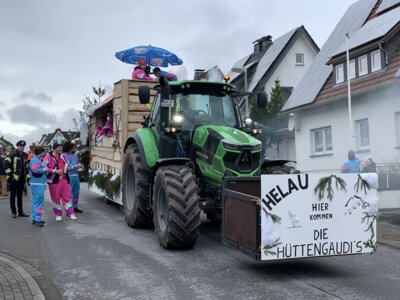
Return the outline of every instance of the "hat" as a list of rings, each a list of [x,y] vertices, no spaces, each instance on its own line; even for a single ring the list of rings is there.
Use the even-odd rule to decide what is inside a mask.
[[[53,149],[55,149],[61,146],[63,146],[62,140],[56,140],[54,141],[53,142]]]
[[[17,142],[16,145],[17,146],[24,146],[25,148],[26,142],[23,140],[21,140]]]
[[[146,64],[144,59],[140,59],[139,61],[138,59],[138,65],[141,66],[145,66]]]

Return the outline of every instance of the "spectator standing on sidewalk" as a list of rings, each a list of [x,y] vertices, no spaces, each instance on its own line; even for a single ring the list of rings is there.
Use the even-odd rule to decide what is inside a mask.
[[[43,147],[39,145],[36,145],[33,150],[34,154],[31,159],[29,164],[30,178],[30,186],[32,194],[32,224],[42,228],[45,222],[42,219],[42,212],[44,200],[44,194],[46,187],[46,179],[47,181],[46,173],[48,169],[45,162],[42,162],[45,152]]]
[[[359,159],[355,157],[355,154],[353,150],[349,150],[348,153],[348,159],[343,165],[341,169],[341,172],[344,173],[359,173],[360,161]]]
[[[78,204],[80,189],[80,183],[79,179],[78,170],[83,168],[83,165],[79,163],[77,157],[73,151],[74,147],[74,144],[68,141],[65,141],[63,147],[63,152],[61,156],[64,162],[67,166],[67,173],[69,177],[70,182],[71,192],[73,207],[75,213],[82,213],[83,211],[78,208]]]
[[[68,175],[64,170],[66,165],[61,157],[61,154],[63,150],[63,144],[61,140],[53,141],[53,151],[48,153],[44,158],[44,162],[47,163],[48,170],[47,183],[48,181],[49,190],[52,201],[53,208],[53,212],[57,222],[62,221],[62,205],[64,206],[67,217],[69,217],[73,220],[77,220],[73,208],[71,197],[71,192]]]
[[[376,164],[375,163],[370,156],[368,156],[362,161],[361,165],[361,169],[360,172],[363,173],[375,173],[377,172],[376,168]]]
[[[12,216],[13,218],[17,218],[17,212],[15,204],[15,198],[17,198],[17,202],[18,214],[19,217],[29,217],[29,215],[23,212],[23,193],[24,185],[29,179],[27,159],[28,154],[24,152],[26,142],[22,140],[17,142],[17,150],[11,151],[7,157],[4,160],[3,164],[8,181],[10,185],[10,205]]]
[[[3,162],[5,158],[4,153],[2,148],[0,148],[0,197],[8,197],[7,188],[7,182],[5,170],[3,166]]]

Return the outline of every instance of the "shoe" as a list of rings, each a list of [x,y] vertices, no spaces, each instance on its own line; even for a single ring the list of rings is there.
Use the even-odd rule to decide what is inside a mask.
[[[83,210],[82,210],[78,208],[74,208],[74,212],[77,213],[83,213]]]
[[[45,221],[37,221],[33,220],[32,223],[32,225],[37,225],[37,223],[41,223],[43,226],[45,223]]]
[[[56,221],[58,222],[62,221],[62,217],[60,216],[56,216]]]
[[[43,227],[45,222],[43,221],[34,221],[33,225],[40,227]]]
[[[12,218],[17,218],[17,214],[16,213],[12,213],[12,217],[11,215]]]
[[[19,213],[18,216],[21,217],[29,217],[29,215],[23,212],[21,213]]]
[[[75,220],[73,221],[77,220],[77,216],[76,218],[75,214],[73,214],[70,216],[71,220]]]

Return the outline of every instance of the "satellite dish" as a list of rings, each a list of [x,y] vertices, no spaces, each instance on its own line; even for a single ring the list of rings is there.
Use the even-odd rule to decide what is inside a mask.
[[[289,131],[293,131],[295,128],[295,118],[293,113],[291,113],[289,114],[288,123],[288,129]]]

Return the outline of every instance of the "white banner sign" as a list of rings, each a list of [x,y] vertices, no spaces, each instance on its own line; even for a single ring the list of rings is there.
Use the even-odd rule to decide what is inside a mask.
[[[378,211],[377,184],[377,174],[367,173],[369,174],[318,174],[262,175],[261,180],[261,232],[262,236],[261,245],[262,260],[290,259],[294,258],[369,253],[376,251],[376,216]]]

